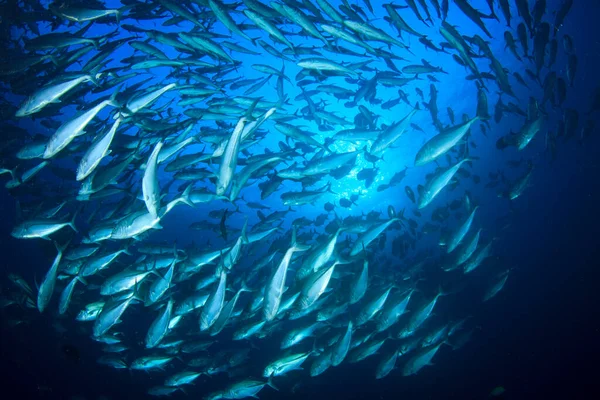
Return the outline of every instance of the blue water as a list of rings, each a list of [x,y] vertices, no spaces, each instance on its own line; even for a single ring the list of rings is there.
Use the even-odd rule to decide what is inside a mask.
[[[390,204],[423,227],[435,209],[456,199],[462,200],[465,192],[480,206],[474,225],[482,230],[482,242],[494,240],[493,257],[468,279],[467,289],[440,302],[435,311],[436,318],[472,316],[471,323],[476,328],[472,340],[457,352],[442,347],[433,364],[411,377],[402,377],[398,369],[381,381],[374,380],[376,356],[356,364],[344,364],[312,379],[304,372],[281,378],[280,393],[265,387],[259,398],[397,399],[484,399],[498,385],[507,389],[502,398],[586,398],[586,391],[593,389],[596,368],[586,366],[600,355],[598,315],[597,269],[598,201],[598,129],[582,140],[558,138],[556,160],[544,151],[546,130],[554,131],[566,107],[580,111],[579,131],[588,118],[600,126],[599,112],[587,116],[593,90],[600,85],[597,72],[600,61],[600,31],[597,24],[600,4],[591,2],[575,2],[559,34],[572,36],[579,62],[573,88],[567,88],[567,100],[561,109],[547,105],[548,121],[526,150],[496,149],[496,140],[521,128],[524,118],[506,113],[499,124],[492,122],[485,137],[476,123],[472,130],[470,155],[477,157],[470,172],[482,179],[477,185],[472,178],[461,178],[455,190],[446,189],[417,218],[411,210],[417,209],[405,194],[405,185],[416,189],[437,166],[414,167],[414,156],[423,143],[437,133],[415,88],[421,88],[428,102],[430,83],[426,77],[402,87],[412,105],[419,103],[422,110],[411,120],[426,132],[409,129],[377,165],[378,175],[369,189],[356,176],[361,169],[373,167],[361,154],[348,177],[331,181],[333,194],[327,193],[314,204],[297,207],[287,215],[282,227],[289,230],[294,219],[304,217],[312,219],[325,212],[323,205],[358,193],[357,204],[349,208],[335,207],[340,218],[376,211],[385,219]],[[90,399],[147,398],[146,389],[161,384],[168,372],[119,371],[95,364],[103,346],[90,340],[90,327],[73,320],[78,308],[95,297],[79,301],[64,319],[56,317],[57,292],[49,308],[42,316],[34,310],[2,309],[2,383],[18,390],[23,398],[72,399],[75,395]],[[469,73],[449,56],[427,50],[412,35],[403,34],[413,56],[394,47],[390,50],[410,61],[394,61],[398,68],[425,59],[448,74],[435,74],[440,121],[450,124],[445,108],[451,106],[458,122],[463,114],[474,117],[477,104],[476,83],[464,79]],[[9,235],[15,222],[15,196],[2,189],[2,274],[18,273],[30,283],[41,280],[56,254],[52,243],[40,240],[16,240]],[[223,239],[213,232],[188,230],[190,223],[205,220],[210,210],[232,206],[219,201],[190,208],[178,206],[161,222],[164,229],[153,231],[147,241],[175,243],[178,248],[226,245]],[[402,260],[392,255],[392,243],[399,231],[388,231],[384,248],[377,251],[373,271],[402,270],[419,254],[426,254],[434,261],[423,271],[421,288],[426,299],[436,291],[439,280],[447,280],[435,262],[440,259],[439,231],[417,236],[416,247]],[[535,167],[528,189],[515,201],[497,197],[500,187],[485,189],[489,174],[502,169],[511,182],[526,172],[525,161],[517,169],[507,166],[508,161],[531,160]],[[496,4],[499,21],[484,19],[493,37],[488,44],[505,69],[524,73],[523,65],[504,46],[505,18]],[[131,344],[137,345],[129,359],[142,354],[143,340],[154,315],[139,307],[126,312],[122,329]],[[257,48],[261,56],[232,53],[233,58],[243,63],[228,77],[264,78],[250,66],[258,62],[281,69],[282,61]],[[479,301],[491,276],[514,266],[504,290],[486,304]],[[378,124],[391,124],[408,114],[413,107],[401,102],[390,111],[362,102],[367,108],[378,115]],[[440,21],[434,17],[434,27],[426,27],[407,9],[400,14],[412,27],[437,44],[444,40],[439,33]],[[465,35],[485,35],[452,3],[447,20]],[[125,17],[122,23],[169,32],[189,31],[193,25],[187,21],[172,27],[160,26],[169,17],[137,22]],[[188,388],[189,397],[200,397],[229,383],[225,376],[214,376]],[[278,142],[286,139],[266,122],[268,133],[250,152],[279,151]],[[542,88],[529,80],[531,90],[508,78],[523,110],[530,96],[542,99]],[[128,85],[150,78],[153,85],[172,81],[170,68],[154,68],[128,81]],[[246,216],[250,227],[259,221],[257,213],[239,203],[242,212],[228,216],[227,227],[241,229]],[[323,95],[327,110],[352,121],[357,112],[335,98]],[[287,209],[281,204],[280,193],[300,190],[302,185],[288,182],[263,202],[271,211]],[[25,128],[32,135],[54,133],[35,118],[2,121]],[[285,107],[290,114],[305,106],[298,88],[286,81],[283,88],[291,103]],[[119,29],[113,40],[132,35],[113,24],[94,24],[84,36],[100,36]],[[184,108],[178,106],[176,89],[162,96],[152,109],[168,104],[172,115],[183,118]],[[259,371],[280,352],[265,345],[266,351],[254,353],[249,363]],[[134,54],[133,47],[122,45],[103,68],[125,68],[119,61]],[[372,0],[375,10],[370,22],[395,37],[395,32],[383,21],[385,13],[379,2]],[[34,181],[54,188],[71,187],[46,169]],[[376,188],[407,166],[407,174],[401,184],[379,193]],[[567,58],[560,42],[554,70],[566,80]],[[277,102],[274,76],[255,96]],[[486,81],[489,111],[492,115],[498,96],[495,82]],[[397,98],[397,89],[377,85],[377,98],[385,101]],[[243,189],[244,200],[262,202],[256,184]],[[79,157],[63,157],[54,165],[74,171]],[[3,85],[4,97],[17,108],[24,99]],[[317,39],[292,37],[294,45],[323,47]],[[336,131],[319,133],[315,124],[303,121],[320,143]],[[330,147],[337,152],[353,151],[363,146],[337,142]],[[77,111],[74,106],[65,106],[54,120],[65,121]],[[559,1],[549,1],[545,20],[552,23]],[[452,215],[441,226],[451,230],[464,218],[464,211],[459,218]],[[362,60],[323,51],[324,55],[343,63]],[[292,81],[301,68],[285,61],[285,73]],[[77,361],[64,354],[65,345],[75,346],[81,355]],[[5,152],[1,166],[14,168],[16,160]],[[339,76],[324,82],[357,88]],[[257,29],[249,34],[274,45],[269,37]],[[520,19],[512,2],[513,36]],[[204,144],[187,146],[182,154],[199,152]],[[25,32],[22,26],[9,29],[13,40]],[[227,36],[228,31],[217,21],[211,30]],[[472,0],[473,6],[487,13],[487,2]],[[37,24],[41,34],[52,31],[50,25],[43,22]],[[160,184],[164,187],[173,177],[161,171]],[[158,45],[172,59],[180,55],[172,49]],[[2,280],[2,293],[14,290],[9,281]],[[382,61],[373,61],[369,67],[388,70]],[[476,61],[482,72],[489,72],[487,61]],[[215,126],[213,121],[201,121],[194,127]],[[8,326],[15,318],[27,321],[15,327]],[[85,95],[86,104],[104,96]],[[2,24],[10,23],[10,13],[5,9]],[[120,7],[119,2],[106,1],[106,8]],[[291,24],[280,27],[287,32],[299,29]],[[290,390],[298,381],[303,384],[294,394]],[[97,121],[109,117],[108,109],[101,113]],[[62,25],[59,30],[72,32],[75,28]],[[68,71],[78,71],[79,65],[74,63]],[[197,321],[187,321],[189,327],[197,327]],[[172,195],[181,182],[176,182],[171,188]],[[186,394],[176,393],[173,398],[184,398]],[[503,94],[504,103],[514,100]],[[362,72],[369,79],[374,72]]]

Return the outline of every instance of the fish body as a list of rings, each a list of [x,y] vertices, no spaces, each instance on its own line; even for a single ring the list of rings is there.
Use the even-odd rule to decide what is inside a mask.
[[[312,276],[308,277],[302,288],[301,293],[296,303],[298,308],[305,309],[313,305],[323,293],[326,289],[333,273],[336,262],[328,268],[321,269],[320,271],[315,272]]]
[[[47,239],[49,235],[59,231],[63,228],[68,226],[75,231],[77,231],[73,221],[68,222],[52,220],[29,220],[20,223],[15,227],[11,233],[13,237],[21,239],[38,238],[42,238]]]
[[[488,301],[499,293],[504,287],[508,278],[510,270],[507,270],[497,276],[491,286],[485,292],[483,297],[483,301]]]
[[[476,211],[478,208],[476,205],[473,209],[466,220],[459,227],[447,240],[447,252],[450,253],[454,251],[462,241],[469,230],[472,224]]]
[[[134,299],[134,297],[132,296],[120,302],[116,302],[112,304],[105,304],[95,320],[93,328],[93,335],[96,337],[100,337],[107,333],[113,326],[120,322],[121,317]]]
[[[44,311],[47,307],[51,299],[54,289],[57,277],[58,268],[62,258],[63,254],[63,249],[57,248],[58,252],[50,268],[46,274],[40,286],[38,291],[37,302],[37,307],[40,313]]]
[[[280,376],[285,374],[293,370],[301,369],[301,366],[305,360],[309,357],[311,353],[296,353],[298,354],[293,354],[274,361],[267,366],[264,371],[263,376],[267,378],[273,376]]]
[[[420,110],[416,108],[408,113],[403,119],[389,126],[386,130],[381,133],[373,143],[369,151],[373,156],[381,157],[386,149],[390,147],[409,127],[412,117]]]
[[[351,283],[349,300],[350,304],[354,304],[360,301],[363,297],[366,292],[368,285],[368,274],[369,276],[368,267],[368,261],[365,260],[362,267],[360,274],[357,275],[355,280]]]
[[[168,332],[169,323],[171,319],[171,317],[173,306],[173,301],[169,300],[164,308],[151,325],[146,336],[146,348],[153,348],[157,346],[164,338]]]
[[[292,243],[292,246],[287,250],[278,266],[273,273],[265,288],[263,314],[263,318],[267,321],[273,320],[277,314],[281,301],[287,274],[287,271],[293,254],[298,251],[303,251],[307,249],[303,247],[299,247]]]
[[[147,371],[157,369],[161,369],[173,360],[173,357],[167,356],[143,356],[136,359],[131,364],[130,368],[136,370],[145,370]]]
[[[363,306],[359,312],[355,320],[356,327],[362,325],[373,318],[383,307],[389,295],[391,288],[387,288],[389,289],[384,290],[380,295],[376,296]]]
[[[160,207],[160,188],[158,183],[157,164],[157,159],[163,145],[163,142],[158,142],[154,148],[147,162],[142,182],[142,189],[144,201],[150,215],[154,218],[158,218],[158,211]]]
[[[568,14],[574,2],[573,0],[564,0],[562,3],[560,8],[556,14],[554,25],[554,35],[555,37],[558,32],[561,28],[562,28],[564,20]]]
[[[77,181],[81,181],[88,177],[106,156],[111,153],[109,149],[119,126],[122,120],[119,117],[113,124],[111,128],[101,139],[92,144],[84,155],[79,164],[77,169],[76,178]]]
[[[522,150],[528,145],[535,136],[542,128],[544,121],[543,115],[539,117],[527,122],[522,128],[520,132],[517,136],[516,141],[517,149]]]
[[[16,112],[15,116],[20,117],[24,117],[39,112],[49,104],[55,103],[59,103],[61,97],[82,83],[95,79],[89,75],[82,75],[72,79],[56,84],[46,86],[40,89],[26,100],[26,101]]]
[[[480,118],[474,117],[466,122],[454,127],[449,128],[448,130],[435,136],[425,143],[417,153],[415,160],[415,166],[421,166],[435,160],[445,154],[457,144],[466,134],[474,123]]]
[[[225,296],[226,284],[226,276],[225,270],[221,271],[219,280],[215,288],[207,300],[201,311],[200,320],[200,330],[203,331],[208,330],[217,320],[223,308]]]
[[[77,282],[84,282],[83,279],[78,276],[74,276],[65,288],[61,294],[59,304],[59,314],[65,314],[71,301],[72,296],[75,286]]]
[[[377,366],[375,374],[376,379],[381,379],[387,376],[395,367],[396,362],[398,357],[398,350],[394,349],[394,350],[388,353],[380,362]]]
[[[143,281],[153,271],[147,271],[125,270],[106,279],[100,289],[100,294],[107,296],[116,294],[131,289],[136,285]]]
[[[399,220],[399,218],[391,218],[391,219],[375,226],[370,229],[361,236],[355,243],[352,248],[350,252],[350,256],[355,256],[368,247],[371,242],[372,242],[393,223]]]
[[[403,375],[406,376],[417,374],[422,368],[430,364],[431,361],[443,343],[443,342],[425,349],[418,354],[412,357],[405,365],[403,371]]]
[[[409,336],[415,333],[431,315],[436,304],[437,304],[438,298],[444,294],[440,291],[434,297],[434,298],[427,303],[420,309],[412,314],[410,319],[407,325],[403,330],[403,337]]]
[[[85,133],[85,129],[95,116],[104,108],[112,102],[109,100],[105,100],[89,110],[63,124],[51,137],[46,146],[43,156],[44,159],[48,159],[53,157],[70,143],[77,137]]]
[[[477,250],[465,264],[464,267],[464,273],[466,274],[471,272],[475,269],[480,266],[483,261],[491,255],[492,241],[490,241],[487,245]]]

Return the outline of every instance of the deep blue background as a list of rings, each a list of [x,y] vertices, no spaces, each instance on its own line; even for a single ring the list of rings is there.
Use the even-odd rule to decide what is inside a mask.
[[[423,369],[417,376],[399,379],[396,375],[378,382],[372,377],[376,360],[340,367],[314,380],[296,397],[388,399],[484,399],[495,386],[505,386],[505,399],[562,398],[584,399],[597,392],[598,367],[597,360],[600,355],[600,292],[597,287],[600,278],[598,242],[600,221],[600,195],[598,187],[600,145],[596,131],[582,146],[575,141],[559,144],[557,161],[551,164],[540,155],[531,188],[515,203],[516,221],[502,234],[495,252],[506,266],[517,265],[503,292],[484,307],[473,307],[459,297],[451,305],[471,310],[480,328],[471,343],[457,352],[444,348],[435,359],[436,367]],[[21,392],[20,398],[67,399],[77,394],[93,400],[104,394],[111,399],[146,398],[145,390],[150,386],[162,383],[162,376],[135,372],[118,371],[98,366],[95,361],[100,354],[100,346],[94,343],[72,323],[64,323],[71,330],[59,335],[51,326],[54,317],[47,314],[32,317],[28,325],[9,329],[3,322],[0,343],[2,370],[0,380],[4,393],[11,387]],[[576,87],[568,92],[570,106],[579,109],[582,119],[589,106],[590,89],[599,85],[600,48],[597,16],[600,12],[598,1],[573,6],[564,28],[574,38],[579,58],[579,67]],[[1,190],[0,226],[2,274],[17,271],[31,282],[34,275],[40,280],[54,256],[54,249],[50,243],[35,241],[18,241],[9,236],[14,222],[14,202],[5,191]],[[186,214],[178,209],[164,227],[169,232],[188,225],[180,222]],[[77,363],[65,357],[61,348],[65,344],[77,346],[82,359]],[[488,210],[482,226],[495,231],[495,218],[502,215]],[[288,392],[278,393],[266,388],[260,395],[262,399],[292,397]],[[442,114],[451,99],[443,98],[449,90],[438,84],[441,98],[438,103]],[[494,166],[505,157],[494,150],[483,162]],[[452,7],[449,21],[462,21],[459,11]],[[498,48],[502,48],[502,30],[493,30]],[[138,341],[143,338],[147,324],[140,324]],[[1,314],[4,322],[12,317],[8,311]],[[431,53],[427,58],[434,63],[438,58]],[[501,60],[508,66],[510,54]],[[411,177],[411,185],[423,179]],[[493,139],[489,138],[488,148],[493,148]],[[443,305],[437,312],[444,313]]]

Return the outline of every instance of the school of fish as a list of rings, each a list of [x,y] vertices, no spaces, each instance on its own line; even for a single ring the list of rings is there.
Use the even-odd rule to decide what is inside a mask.
[[[533,173],[556,158],[558,140],[585,139],[595,130],[593,115],[600,112],[600,88],[594,90],[589,110],[567,108],[567,96],[577,84],[577,54],[572,38],[561,30],[575,1],[517,0],[403,0],[386,3],[369,0],[238,0],[123,0],[117,9],[95,1],[6,1],[2,13],[11,11],[10,30],[2,34],[6,58],[0,63],[2,131],[0,179],[18,207],[12,237],[54,244],[57,252],[48,269],[36,266],[37,288],[32,289],[33,272],[9,273],[12,289],[2,295],[2,306],[53,314],[57,321],[76,321],[104,352],[97,363],[116,369],[142,370],[165,375],[164,383],[147,387],[149,395],[167,396],[179,391],[215,400],[255,397],[266,387],[284,392],[277,378],[285,374],[304,385],[344,363],[356,363],[370,357],[378,359],[373,378],[417,375],[439,352],[457,350],[470,341],[477,324],[469,315],[435,315],[436,305],[467,289],[476,269],[487,286],[478,288],[483,303],[501,292],[513,268],[495,256],[493,243],[501,233],[481,224],[477,215],[493,204],[479,203],[462,182],[480,183],[478,150],[485,142],[493,152],[521,156],[507,165],[518,172],[512,181],[502,171],[490,172],[486,186],[503,202],[516,202],[530,185]],[[469,114],[455,115],[451,104],[438,104],[438,94],[447,89],[439,83],[451,62],[464,67],[464,75],[451,77],[465,83],[477,106]],[[412,173],[426,173],[418,187],[404,186],[405,198],[389,195],[379,209],[360,208],[363,193],[391,193]],[[160,233],[175,213],[185,216],[190,243],[181,244]],[[142,344],[128,339],[128,322],[140,313],[151,316]],[[521,69],[508,71],[489,43],[501,42]],[[227,373],[229,385],[207,394],[200,380]],[[421,145],[408,161],[391,155],[404,139]],[[522,122],[518,132],[500,132],[495,128],[507,115]],[[452,19],[461,14],[480,34],[463,35]],[[339,181],[363,187],[361,194],[341,195]],[[256,351],[270,355],[270,361],[259,367],[251,360]],[[435,63],[414,56],[416,48],[436,54]],[[423,252],[418,243],[435,235],[435,247]],[[516,95],[515,84],[527,88],[528,98]],[[506,30],[503,38],[492,37],[492,31]],[[383,182],[383,168],[394,174]],[[428,277],[431,269],[439,272],[435,281]]]

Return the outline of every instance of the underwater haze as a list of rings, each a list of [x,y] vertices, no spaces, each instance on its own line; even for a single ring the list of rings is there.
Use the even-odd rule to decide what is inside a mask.
[[[598,159],[600,107],[600,2],[579,0],[240,0],[49,1],[0,0],[1,157],[0,161],[2,264],[0,292],[2,384],[11,397],[45,399],[144,399],[157,397],[219,399],[471,399],[592,398],[598,368],[588,366],[600,355],[597,281],[599,217]]]

